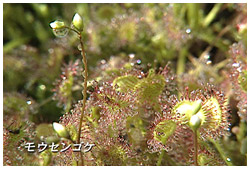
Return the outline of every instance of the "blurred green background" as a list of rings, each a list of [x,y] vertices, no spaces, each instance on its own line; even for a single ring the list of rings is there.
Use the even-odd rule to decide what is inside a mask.
[[[28,101],[32,100],[32,103],[28,105],[32,107],[31,116],[32,121],[37,123],[57,121],[62,114],[64,110],[62,106],[56,106],[57,102],[52,100],[53,93],[51,90],[55,87],[53,84],[60,76],[63,64],[81,57],[77,48],[78,44],[77,37],[74,35],[63,38],[56,38],[48,24],[57,19],[64,20],[69,26],[73,15],[77,12],[83,17],[84,23],[84,38],[90,74],[94,73],[98,64],[102,61],[108,61],[111,56],[122,60],[129,61],[129,56],[134,56],[138,63],[147,70],[150,67],[157,68],[161,66],[165,66],[168,61],[172,61],[170,65],[177,74],[181,74],[187,71],[190,61],[187,57],[199,58],[206,49],[210,46],[209,57],[213,64],[219,63],[228,57],[228,49],[231,44],[240,40],[246,43],[246,37],[244,33],[240,34],[237,29],[237,23],[242,21],[242,15],[246,14],[246,6],[238,4],[36,4],[3,4],[3,30],[4,77],[4,97],[11,97],[15,98],[17,93]],[[81,98],[81,93],[75,93],[73,102]],[[219,78],[215,80],[222,81]]]

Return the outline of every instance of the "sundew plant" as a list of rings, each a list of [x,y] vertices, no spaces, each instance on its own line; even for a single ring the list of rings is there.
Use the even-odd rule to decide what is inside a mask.
[[[247,166],[247,4],[191,4],[124,4],[4,4],[3,13],[4,22],[3,29],[4,36],[3,57],[3,166],[37,165],[48,166]]]

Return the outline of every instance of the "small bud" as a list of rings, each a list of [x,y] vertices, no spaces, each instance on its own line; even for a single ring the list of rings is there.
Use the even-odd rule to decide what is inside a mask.
[[[53,29],[60,29],[65,28],[65,26],[64,22],[56,20],[56,21],[50,23],[50,27]]]
[[[201,118],[196,114],[192,116],[189,121],[189,125],[194,131],[198,129],[200,127],[201,123]]]
[[[83,21],[81,17],[78,13],[76,13],[73,18],[72,23],[75,28],[79,31],[81,32],[83,29]]]
[[[241,24],[238,24],[237,27],[239,33],[242,34],[247,31],[247,24],[245,23]]]
[[[60,137],[65,138],[69,138],[70,137],[69,133],[66,128],[66,127],[58,123],[54,122],[53,125],[53,127],[56,132]]]

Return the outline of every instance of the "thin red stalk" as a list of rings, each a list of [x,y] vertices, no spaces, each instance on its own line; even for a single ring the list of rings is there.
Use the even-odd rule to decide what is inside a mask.
[[[197,134],[197,130],[194,130],[194,162],[195,166],[198,166],[198,141]]]
[[[83,119],[86,103],[87,95],[87,77],[88,79],[87,61],[84,48],[82,37],[81,33],[78,33],[80,41],[81,49],[82,60],[83,60],[85,70],[84,73],[84,89],[82,95],[83,93],[83,105],[81,110],[81,114],[79,126],[77,143],[80,144],[81,131]],[[84,165],[84,162],[82,153],[80,153],[81,157],[81,165]]]

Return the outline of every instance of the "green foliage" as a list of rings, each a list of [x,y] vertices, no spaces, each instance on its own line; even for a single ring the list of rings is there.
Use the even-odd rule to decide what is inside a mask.
[[[131,90],[133,91],[135,87],[139,80],[138,78],[132,75],[127,75],[123,76],[120,76],[115,79],[114,79],[113,83],[115,87],[117,85],[119,88],[117,90],[125,93]]]
[[[52,154],[50,150],[46,150],[44,151],[39,155],[40,165],[42,166],[46,166],[50,165],[52,157]]]
[[[157,107],[158,101],[157,99],[163,90],[165,86],[165,80],[163,76],[155,74],[154,70],[150,69],[147,77],[143,79],[138,83],[136,85],[134,88],[137,93],[138,91],[138,100],[141,102],[149,101],[150,103],[156,107]]]
[[[43,123],[45,124],[39,124],[36,128],[36,136],[39,138],[43,137],[47,138],[46,137],[55,135],[55,133],[51,124],[47,124]]]
[[[136,77],[132,75],[128,75],[117,77],[113,82],[114,86],[118,86],[117,90],[125,93],[129,91],[132,91],[137,93],[137,97],[139,104],[143,103],[148,101],[148,104],[152,105],[157,110],[159,110],[158,99],[157,100],[158,97],[162,92],[165,86],[165,80],[163,76],[155,74],[154,70],[150,69],[147,77],[145,78],[139,79]]]
[[[238,82],[244,91],[247,92],[247,71],[245,70],[239,75],[238,80]]]
[[[66,127],[69,133],[70,137],[70,138],[72,141],[76,141],[77,139],[77,131],[75,127],[76,126],[71,125],[67,125]]]
[[[174,132],[176,128],[176,123],[172,121],[166,120],[167,121],[163,121],[159,123],[156,127],[154,131],[154,138],[159,141],[164,145],[167,144],[167,140],[169,136],[171,136]]]
[[[100,150],[99,156],[98,156],[100,160],[100,163],[97,165],[103,165],[107,166],[116,165],[116,166],[121,165],[126,165],[127,163],[128,157],[122,147],[116,146],[115,146],[111,148],[110,151],[103,150],[103,151]]]
[[[145,128],[145,122],[138,116],[140,115],[137,115],[132,118],[133,117],[128,117],[126,120],[126,126],[129,139],[130,137],[130,142],[131,140],[133,146],[139,145],[144,141],[146,133]]]
[[[198,159],[198,161],[199,165],[204,166],[208,166],[206,165],[212,166],[210,165],[214,166],[218,166],[219,164],[215,158],[210,157],[205,154],[199,154]]]

